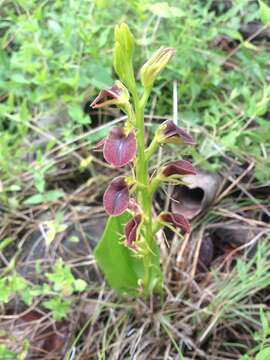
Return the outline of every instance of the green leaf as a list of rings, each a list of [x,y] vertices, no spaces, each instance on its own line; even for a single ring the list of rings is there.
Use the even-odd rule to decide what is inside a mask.
[[[108,134],[110,128],[108,127],[102,127],[99,129],[100,128],[93,129],[96,130],[92,132],[87,138],[92,143],[96,142],[106,137]]]
[[[76,279],[74,282],[74,287],[76,291],[81,292],[85,290],[87,286],[87,283],[82,279]]]
[[[89,83],[98,89],[102,89],[110,87],[113,81],[113,80],[110,73],[110,68],[108,68],[98,64],[93,63],[91,64],[90,64],[86,67],[82,67],[80,71],[80,77],[79,84],[82,88],[83,87],[89,86]]]
[[[9,299],[12,294],[12,289],[8,286],[7,282],[7,278],[2,278],[4,279],[0,279],[0,304],[3,303],[8,303]]]
[[[177,17],[181,17],[185,16],[185,14],[181,9],[174,7],[170,7],[168,3],[166,2],[160,2],[155,4],[149,5],[149,10],[155,15],[159,17],[166,18]]]
[[[260,16],[261,20],[264,25],[270,25],[270,7],[267,5],[261,0],[259,1],[260,9]]]
[[[236,130],[231,130],[230,132],[221,138],[221,141],[223,145],[227,148],[231,148],[231,147],[235,146],[239,132]]]
[[[228,36],[233,39],[241,41],[243,40],[243,38],[240,32],[232,28],[223,28],[219,31],[224,34]]]
[[[4,360],[14,360],[18,359],[17,354],[13,352],[11,352],[5,344],[0,344],[0,358]]]
[[[270,358],[270,347],[268,347],[263,349],[256,355],[255,360],[269,360]]]
[[[45,191],[45,187],[46,183],[43,172],[39,171],[40,172],[36,171],[34,174],[34,180],[35,186],[37,190],[39,193],[43,193]]]
[[[49,191],[43,195],[45,195],[45,197],[46,201],[51,202],[51,201],[55,201],[64,196],[64,193],[62,191],[52,190],[53,191]]]
[[[59,23],[54,20],[50,19],[49,21],[48,19],[48,27],[51,31],[52,29],[52,32],[60,34],[62,30],[62,29]]]
[[[40,204],[46,202],[51,202],[55,201],[64,196],[64,194],[62,191],[52,190],[45,193],[40,194],[36,194],[28,198],[24,201],[24,204],[29,205],[35,205]]]
[[[89,120],[88,116],[85,115],[82,110],[81,106],[77,105],[79,104],[74,104],[69,107],[68,112],[72,119],[76,122],[83,125],[85,124],[89,124]]]
[[[251,360],[251,358],[246,354],[247,355],[243,355],[239,360]]]
[[[70,309],[71,304],[71,300],[64,300],[58,297],[54,297],[47,301],[45,301],[42,303],[44,307],[52,311],[52,313],[54,320],[58,321],[64,318],[67,314]]]
[[[24,202],[25,205],[33,205],[40,204],[44,202],[44,194],[36,194],[26,199]]]
[[[98,264],[104,273],[106,279],[111,287],[121,293],[127,293],[131,295],[135,295],[138,294],[138,281],[143,275],[143,262],[134,256],[136,255],[129,249],[122,244],[123,240],[123,226],[127,223],[131,216],[127,213],[125,213],[117,217],[110,217],[108,221],[102,238],[96,248],[94,254]]]

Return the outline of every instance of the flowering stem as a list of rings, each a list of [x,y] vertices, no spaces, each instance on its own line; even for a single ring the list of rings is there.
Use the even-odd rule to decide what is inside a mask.
[[[139,99],[137,89],[135,89],[132,93],[135,111],[136,125],[136,132],[138,148],[138,154],[135,171],[136,171],[137,182],[140,184],[138,196],[141,204],[144,216],[144,232],[145,240],[144,269],[144,291],[146,295],[149,293],[151,280],[151,253],[153,253],[153,239],[154,241],[152,218],[152,210],[151,206],[152,200],[152,195],[150,192],[150,182],[148,172],[148,160],[145,155],[145,137],[144,130],[145,132],[144,119],[144,108],[150,93],[150,91],[145,91],[140,101]]]
[[[115,27],[114,69],[119,78],[111,88],[101,90],[96,99],[92,102],[91,107],[97,108],[107,105],[116,105],[127,115],[128,119],[123,128],[115,127],[111,129],[109,134],[101,144],[105,160],[114,167],[119,168],[132,163],[132,176],[119,176],[111,181],[104,194],[103,198],[104,208],[109,215],[117,217],[128,211],[132,213],[132,218],[123,226],[124,244],[134,250],[136,259],[133,259],[133,253],[124,251],[116,272],[112,271],[111,262],[107,262],[107,243],[111,229],[116,232],[115,224],[121,225],[122,218],[115,222],[110,218],[102,241],[100,253],[102,257],[97,257],[113,287],[119,290],[130,292],[136,289],[136,294],[139,286],[143,286],[144,295],[148,296],[153,292],[161,292],[163,277],[160,265],[160,251],[155,238],[156,232],[163,226],[180,228],[184,232],[189,232],[189,224],[182,215],[168,212],[163,212],[152,220],[152,201],[153,195],[162,182],[170,182],[177,184],[181,176],[188,174],[194,175],[196,172],[189,162],[182,160],[171,162],[157,170],[149,177],[149,163],[150,159],[162,144],[168,143],[194,145],[193,139],[182,129],[177,127],[170,119],[165,121],[157,128],[153,141],[146,149],[145,137],[144,110],[152,88],[157,77],[175,53],[175,49],[162,47],[143,65],[140,71],[140,78],[143,89],[143,93],[140,98],[133,70],[133,55],[135,43],[134,37],[126,24],[120,24]],[[130,259],[131,272],[125,279],[121,276],[123,271],[126,271]],[[115,248],[119,246],[118,241]]]

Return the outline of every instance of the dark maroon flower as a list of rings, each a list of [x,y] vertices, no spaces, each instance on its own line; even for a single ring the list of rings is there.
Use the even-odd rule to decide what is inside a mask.
[[[194,145],[195,143],[190,135],[186,133],[183,129],[176,126],[174,122],[170,120],[166,120],[165,122],[161,124],[161,128],[163,129],[161,132],[161,143],[165,143],[180,144]]]
[[[116,167],[121,167],[127,164],[132,161],[136,154],[136,139],[134,131],[131,131],[127,136],[123,129],[115,127],[111,129],[109,136],[106,139],[104,144],[103,153],[105,160],[110,164]]]
[[[90,106],[93,108],[99,108],[108,105],[123,105],[128,103],[129,99],[129,95],[128,91],[124,85],[119,81],[116,81],[114,85],[110,88],[101,90],[99,94],[91,104]]]
[[[135,216],[125,225],[125,229],[124,230],[127,243],[128,246],[133,247],[134,247],[135,244],[134,244],[137,238],[137,231],[140,224],[142,220],[142,216],[143,215],[139,214]]]
[[[196,175],[196,171],[192,164],[190,162],[183,160],[178,160],[180,161],[175,161],[171,162],[164,166],[162,170],[162,174],[166,177],[172,176],[174,175],[178,176],[191,175]]]
[[[184,216],[179,214],[167,212],[164,212],[159,215],[159,219],[160,219],[162,223],[174,225],[172,226],[179,228],[183,231],[184,234],[190,232],[190,225],[189,223]]]
[[[107,188],[104,194],[103,201],[104,207],[106,211],[109,215],[116,216],[120,215],[121,214],[128,208],[129,200],[129,193],[128,186],[125,180],[125,177],[118,177],[112,181]]]

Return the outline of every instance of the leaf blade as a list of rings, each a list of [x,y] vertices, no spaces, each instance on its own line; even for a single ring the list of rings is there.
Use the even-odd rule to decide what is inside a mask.
[[[102,237],[94,252],[95,257],[98,264],[105,275],[107,281],[112,288],[121,293],[127,293],[131,295],[135,295],[138,294],[138,280],[142,277],[143,271],[143,265],[142,261],[136,258],[131,250],[124,246],[121,242],[121,237],[124,231],[124,224],[126,224],[131,216],[127,213],[125,213],[116,217],[110,217],[107,222],[107,224]]]

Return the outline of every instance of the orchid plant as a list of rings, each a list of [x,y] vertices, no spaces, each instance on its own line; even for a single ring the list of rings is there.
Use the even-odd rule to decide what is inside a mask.
[[[144,116],[145,107],[156,79],[160,73],[175,54],[175,49],[162,47],[143,65],[140,71],[141,87],[136,84],[133,66],[134,38],[126,24],[115,27],[115,45],[113,62],[115,71],[119,78],[111,88],[102,90],[90,106],[94,108],[99,108],[109,105],[116,105],[127,115],[127,119],[123,127],[113,127],[106,138],[97,145],[102,148],[105,160],[114,168],[120,168],[128,165],[131,170],[129,176],[119,176],[112,180],[105,191],[103,201],[106,212],[110,215],[102,238],[95,251],[96,259],[110,285],[118,291],[130,294],[143,294],[147,296],[153,292],[160,292],[162,288],[163,277],[160,265],[160,257],[159,248],[156,241],[156,234],[162,227],[167,226],[181,236],[190,231],[190,226],[187,220],[181,214],[162,212],[157,216],[153,217],[152,204],[153,196],[158,187],[163,183],[178,183],[184,175],[192,175],[197,174],[192,164],[184,160],[173,161],[163,165],[150,176],[149,171],[149,161],[159,147],[168,144],[193,145],[194,141],[184,130],[176,126],[173,121],[167,120],[159,126],[149,146],[146,146]]]

